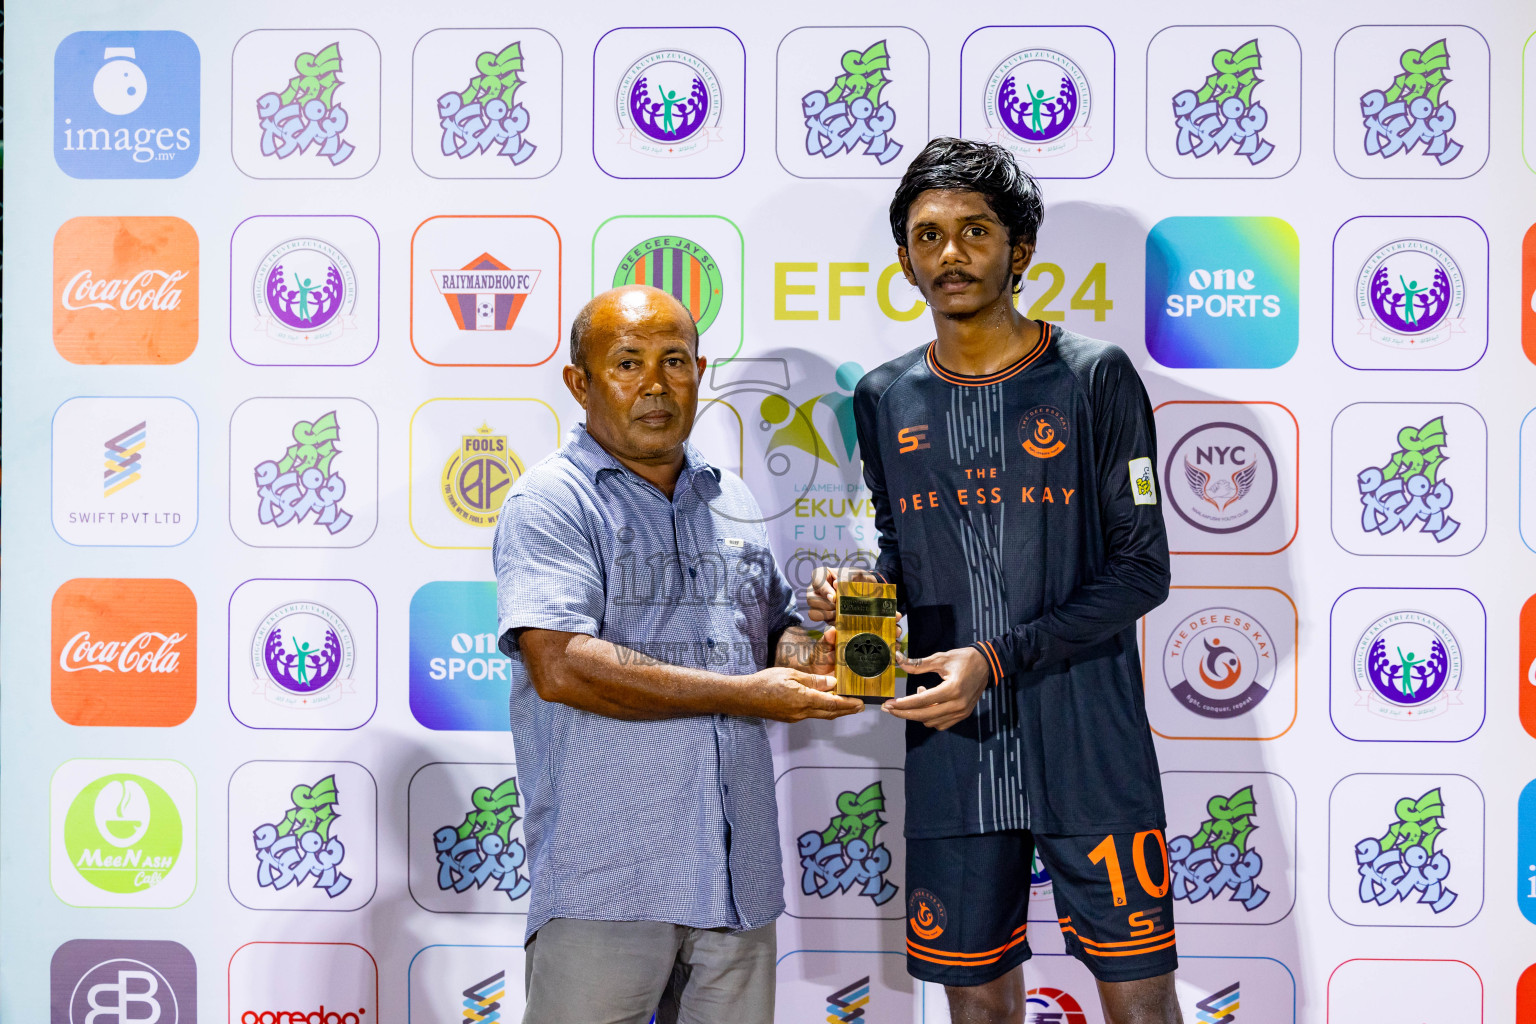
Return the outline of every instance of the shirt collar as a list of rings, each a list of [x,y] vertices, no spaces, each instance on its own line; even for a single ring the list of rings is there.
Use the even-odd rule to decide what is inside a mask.
[[[634,475],[593,437],[582,422],[572,429],[570,439],[563,451],[564,455],[596,483],[608,471]],[[705,460],[701,453],[690,443],[684,442],[685,463],[678,481],[678,491],[686,486],[696,473],[703,472],[710,474],[718,484],[721,477],[720,470]]]

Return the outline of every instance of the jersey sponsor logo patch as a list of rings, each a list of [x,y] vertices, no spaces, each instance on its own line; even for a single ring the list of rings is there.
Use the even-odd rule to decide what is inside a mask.
[[[929,425],[923,424],[914,426],[901,428],[897,433],[897,438],[900,443],[899,453],[904,454],[930,448],[926,435]]]
[[[1157,505],[1156,487],[1150,458],[1143,457],[1131,460],[1128,464],[1134,505]]]
[[[912,891],[908,899],[909,927],[920,939],[931,940],[941,935],[947,924],[947,913],[941,901],[933,894],[927,890],[918,888]]]
[[[1065,416],[1058,410],[1049,406],[1038,406],[1026,412],[1020,421],[1018,430],[1022,447],[1033,456],[1044,459],[1052,458],[1065,450],[1070,432],[1070,426]]]

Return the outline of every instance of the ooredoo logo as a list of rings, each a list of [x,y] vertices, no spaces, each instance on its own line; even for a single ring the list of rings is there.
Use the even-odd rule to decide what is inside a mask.
[[[185,584],[171,579],[86,579],[69,580],[56,591],[52,603],[51,704],[61,719],[73,725],[174,726],[186,720],[196,705],[197,659],[197,610],[195,597]]]
[[[376,961],[364,947],[349,943],[250,942],[236,950],[229,963],[229,1021],[241,1024],[371,1024],[377,1019],[378,977]]]
[[[54,67],[54,156],[61,169],[74,178],[173,178],[185,175],[198,161],[200,137],[200,55],[196,44],[184,33],[172,31],[73,32],[57,46]]]
[[[54,290],[53,341],[62,357],[76,364],[164,364],[181,362],[191,354],[198,340],[199,276],[199,240],[190,223],[175,217],[77,217],[66,222],[54,236],[53,267]]]

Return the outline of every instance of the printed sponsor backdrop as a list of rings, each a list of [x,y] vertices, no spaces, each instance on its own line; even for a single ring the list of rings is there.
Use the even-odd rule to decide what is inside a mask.
[[[1246,24],[1197,6],[1094,2],[1036,21],[897,1],[844,16],[806,0],[682,13],[605,2],[508,13],[504,5],[336,4],[265,11],[147,0],[127,7],[92,1],[11,10],[9,153],[10,316],[4,398],[11,429],[3,662],[0,1015],[22,1022],[519,1020],[528,878],[516,757],[506,731],[507,659],[496,650],[489,539],[505,490],[582,419],[559,381],[569,317],[598,289],[638,281],[670,290],[696,314],[708,359],[695,442],[758,494],[779,559],[798,584],[820,563],[860,560],[876,540],[849,403],[863,373],[932,337],[927,310],[897,268],[885,213],[893,183],[932,133],[1002,142],[1042,179],[1049,211],[1019,305],[1029,314],[1125,346],[1148,384],[1161,440],[1154,471],[1174,551],[1174,594],[1139,627],[1150,717],[1161,759],[1187,1021],[1318,1022],[1403,1016],[1440,1024],[1536,1016],[1536,443],[1536,21],[1517,4],[1379,6],[1311,0]],[[907,916],[938,926],[904,881],[903,744],[897,722],[876,713],[772,731],[788,909],[779,923],[779,1020],[948,1020],[941,992],[910,982],[900,954]],[[1027,985],[1031,1021],[1099,1021],[1090,975],[1062,952],[1048,877],[1036,863]]]

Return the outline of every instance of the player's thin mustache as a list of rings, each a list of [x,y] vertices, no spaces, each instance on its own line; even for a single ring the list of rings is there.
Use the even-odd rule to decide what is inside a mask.
[[[937,285],[952,281],[976,282],[981,279],[962,271],[952,270],[944,273],[935,279],[934,283]]]

